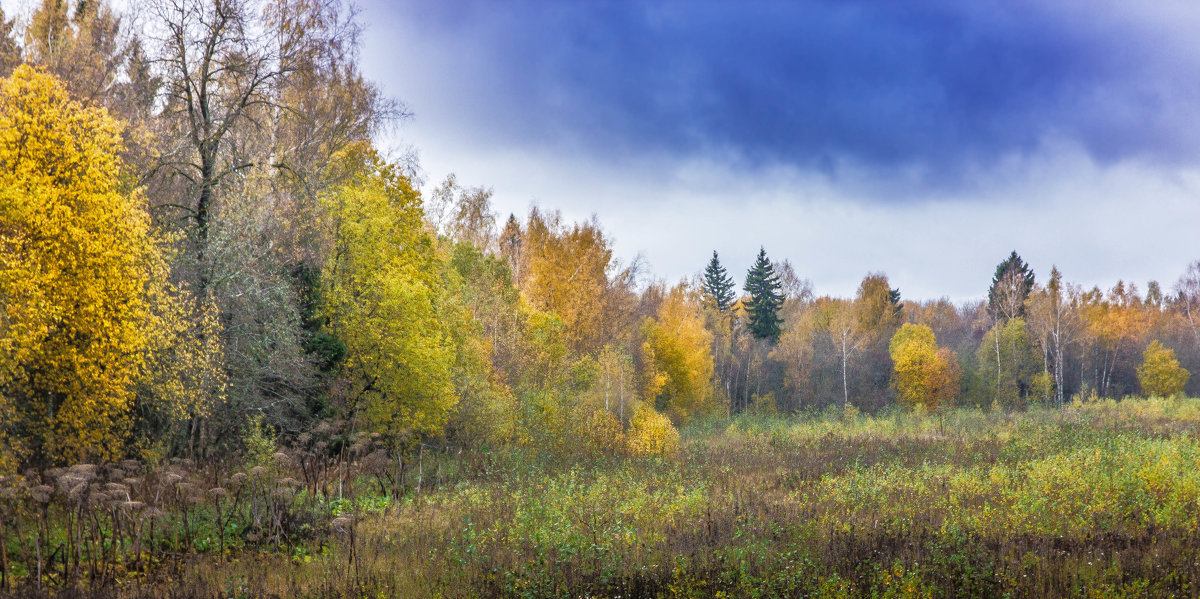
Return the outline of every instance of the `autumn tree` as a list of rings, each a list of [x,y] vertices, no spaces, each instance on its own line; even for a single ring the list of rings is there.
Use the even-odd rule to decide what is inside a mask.
[[[484,187],[466,188],[459,184],[456,176],[452,172],[434,189],[425,203],[426,221],[435,235],[445,235],[459,242],[472,244],[485,252],[492,252],[498,249],[498,233],[496,229],[496,215],[491,206],[492,190]]]
[[[180,239],[172,265],[172,279],[188,282],[198,302],[209,301],[216,307],[221,339],[230,351],[224,352],[228,383],[226,398],[206,421],[200,434],[216,442],[239,438],[249,412],[261,414],[270,426],[297,430],[319,411],[339,347],[331,341],[316,308],[324,304],[322,274],[334,243],[323,200],[361,175],[357,156],[370,151],[372,137],[403,110],[362,76],[357,65],[359,27],[353,9],[340,0],[217,0],[154,0],[144,4],[147,64],[130,59],[126,72],[145,71],[157,80],[151,100],[153,154],[139,181],[147,186],[154,221]]]
[[[984,336],[976,355],[979,366],[978,375],[987,387],[996,390],[992,400],[998,405],[1005,407],[1021,407],[1029,394],[1031,379],[1037,368],[1025,320],[1018,317],[992,327]]]
[[[1180,278],[1175,285],[1178,301],[1196,344],[1197,349],[1200,350],[1200,260],[1190,263],[1185,272]]]
[[[144,175],[152,170],[155,121],[156,114],[154,100],[159,90],[160,79],[153,71],[143,40],[130,24],[132,19],[114,9],[110,1],[67,2],[63,0],[40,0],[22,33],[23,57],[29,64],[42,68],[60,79],[71,97],[87,105],[100,106],[125,124],[120,156],[124,165],[122,175],[129,182],[142,182]]]
[[[1190,372],[1182,367],[1177,359],[1173,350],[1164,347],[1159,341],[1155,340],[1146,349],[1143,354],[1143,360],[1137,371],[1138,379],[1144,395],[1148,397],[1171,397],[1182,393],[1185,385],[1190,377]]]
[[[801,277],[796,271],[790,261],[786,260],[773,264],[780,283],[780,291],[785,296],[784,307],[781,315],[786,319],[788,307],[804,306],[814,298],[812,284],[810,280]]]
[[[903,307],[898,289],[892,288],[884,273],[870,273],[862,279],[854,299],[854,311],[859,322],[855,326],[862,337],[861,344],[862,359],[857,370],[858,387],[862,390],[865,399],[872,402],[875,407],[883,404],[887,395],[892,371],[888,349],[889,341],[903,321]]]
[[[1135,371],[1138,353],[1145,344],[1152,325],[1151,314],[1144,308],[1140,294],[1134,285],[1119,281],[1106,294],[1095,288],[1083,296],[1082,312],[1085,320],[1084,344],[1088,359],[1092,362],[1095,378],[1092,386],[1103,396],[1110,396],[1133,392],[1137,383]]]
[[[656,317],[646,319],[642,327],[643,343],[644,385],[643,398],[668,414],[677,422],[684,422],[694,414],[712,410],[711,378],[713,373],[712,336],[705,328],[700,309],[700,299],[694,291],[681,284],[671,289],[660,305]]]
[[[164,123],[175,129],[167,135],[176,142],[161,158],[164,168],[187,182],[187,199],[174,203],[193,224],[191,240],[195,243],[200,290],[207,288],[211,275],[207,255],[211,222],[220,185],[240,171],[254,167],[255,156],[244,154],[245,144],[231,143],[240,131],[254,128],[263,111],[276,104],[273,86],[291,69],[294,56],[284,57],[278,53],[292,44],[276,44],[264,33],[259,17],[248,3],[237,0],[206,2],[195,0],[159,0],[150,4],[150,11],[163,36],[156,40],[160,67],[165,77]]]
[[[601,397],[604,410],[615,415],[620,423],[627,423],[632,412],[630,407],[638,400],[637,382],[633,356],[627,352],[613,345],[607,345],[596,358],[598,372],[595,389],[596,404],[599,408]]]
[[[957,358],[950,350],[937,348],[933,330],[926,326],[905,323],[890,340],[889,349],[894,368],[893,383],[900,401],[909,406],[921,406],[932,409],[951,404],[958,391],[959,375]]]
[[[267,170],[293,182],[313,201],[322,188],[312,176],[326,173],[321,167],[344,148],[367,140],[382,119],[397,111],[357,73],[354,63],[358,26],[336,0],[295,0],[278,3],[265,10],[249,0],[155,0],[148,4],[156,65],[163,78],[161,121],[162,149],[156,172],[184,183],[180,199],[161,204],[176,209],[192,224],[188,229],[194,246],[199,289],[203,292],[212,279],[209,240],[223,186],[252,170]]]
[[[148,312],[145,332],[144,367],[137,382],[133,416],[133,442],[135,450],[150,458],[163,457],[160,452],[197,458],[201,456],[206,444],[202,434],[213,411],[225,403],[229,384],[218,309],[211,299],[196,299],[186,285],[171,282],[167,260],[157,259],[150,262],[146,297]]]
[[[120,455],[136,380],[140,375],[147,338],[146,265],[154,254],[139,197],[119,193],[119,159],[121,126],[100,108],[86,108],[69,98],[63,86],[51,76],[24,65],[0,83],[0,361],[0,394],[14,402],[4,426],[26,440],[34,461],[112,459]]]
[[[1148,281],[1145,299],[1145,305],[1156,310],[1162,309],[1165,300],[1160,283],[1154,280]]]
[[[815,346],[820,332],[819,316],[820,312],[813,300],[807,297],[789,297],[785,302],[784,312],[785,316],[781,337],[772,352],[772,357],[780,362],[783,369],[783,387],[786,393],[786,399],[792,408],[798,408],[802,397],[811,396],[809,387],[814,373]]]
[[[500,256],[508,263],[514,281],[522,281],[522,271],[518,269],[522,263],[522,227],[515,215],[510,213],[499,235],[498,242]]]
[[[781,284],[772,264],[761,247],[755,262],[747,272],[744,289],[749,296],[745,304],[748,321],[747,326],[752,335],[759,339],[777,341],[781,333],[779,311],[783,305],[784,297],[781,291]]]
[[[268,167],[284,191],[301,199],[305,208],[322,192],[339,185],[344,178],[355,174],[330,167],[347,148],[370,142],[376,134],[409,115],[402,103],[383,94],[377,85],[364,77],[359,66],[360,37],[362,30],[355,6],[342,0],[275,0],[262,6],[261,21],[264,32],[274,37],[275,48],[265,49],[255,41],[251,46],[265,52],[278,72],[267,81],[268,98],[273,98],[268,120],[261,121],[257,110],[251,111],[261,128],[265,126],[270,137],[262,136],[261,148],[270,153],[254,158],[260,166]],[[412,175],[415,158],[409,154],[393,159],[408,177]],[[246,140],[248,131],[243,121],[243,131],[235,136]]]
[[[21,47],[17,44],[13,33],[15,22],[5,18],[4,10],[0,7],[0,77],[8,77],[15,68],[22,63],[23,59]]]
[[[514,439],[517,413],[514,394],[494,368],[495,349],[482,320],[475,318],[462,292],[463,286],[457,279],[457,271],[447,267],[443,276],[443,292],[440,296],[439,319],[448,333],[447,340],[453,349],[450,376],[457,402],[448,420],[446,428],[451,438],[462,444],[495,445]]]
[[[633,417],[628,434],[628,443],[630,452],[636,457],[670,456],[678,452],[680,436],[678,432],[667,417],[646,405],[640,405],[636,411]]]
[[[61,78],[72,97],[85,103],[100,103],[109,98],[110,88],[117,84],[126,51],[125,41],[120,39],[120,21],[105,1],[72,3],[59,0],[43,0],[32,15],[24,36],[25,57],[30,62]]]
[[[562,319],[571,349],[578,354],[595,353],[621,333],[637,331],[632,306],[635,300],[631,291],[637,264],[622,267],[614,258],[610,241],[595,220],[567,225],[557,213],[543,213],[535,208],[531,211],[521,236],[521,259],[517,267],[520,289],[536,309],[552,312]]]
[[[859,352],[868,339],[866,332],[862,328],[862,320],[853,300],[835,300],[826,304],[826,313],[823,319],[827,333],[838,354],[841,367],[841,378],[843,394],[842,401],[843,408],[849,404],[849,383],[848,374],[851,361]]]
[[[704,271],[703,286],[705,292],[720,313],[726,313],[736,298],[734,291],[735,283],[721,264],[717,253],[714,249],[712,257]]]
[[[325,268],[326,302],[323,310],[330,331],[346,344],[343,373],[347,382],[346,399],[352,411],[368,428],[385,434],[393,445],[410,441],[413,435],[440,433],[458,400],[452,381],[454,356],[443,314],[433,243],[423,227],[419,195],[394,167],[376,160],[367,163],[363,176],[330,195],[327,202],[335,245]]]
[[[1043,372],[1053,372],[1053,392],[1056,405],[1061,407],[1064,402],[1066,359],[1068,349],[1079,337],[1083,325],[1078,304],[1079,290],[1063,282],[1061,272],[1053,266],[1046,287],[1035,287],[1027,302],[1027,308],[1029,327],[1043,350]]]

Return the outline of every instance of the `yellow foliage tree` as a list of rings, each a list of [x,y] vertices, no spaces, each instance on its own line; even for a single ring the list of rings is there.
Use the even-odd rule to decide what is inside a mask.
[[[573,411],[576,422],[577,433],[588,448],[610,455],[623,449],[626,442],[621,423],[616,414],[602,409],[587,410],[586,404],[581,404]]]
[[[668,418],[650,407],[643,404],[638,407],[631,422],[627,435],[629,450],[633,455],[642,457],[657,456],[670,456],[675,454],[679,447],[679,434]]]
[[[458,399],[451,379],[455,357],[446,323],[438,316],[443,304],[432,240],[423,228],[420,198],[407,179],[375,157],[367,157],[363,174],[340,188],[325,201],[333,224],[334,247],[325,269],[325,303],[323,312],[331,332],[347,346],[342,370],[349,383],[348,399],[368,428],[385,434],[391,443],[400,444],[420,434],[440,434]]]
[[[121,453],[128,420],[128,409],[142,364],[148,311],[145,293],[147,260],[153,255],[145,214],[136,196],[119,191],[121,125],[102,109],[86,108],[69,98],[63,86],[51,76],[24,65],[0,83],[0,394],[11,402],[2,420],[6,429],[24,439],[34,461],[67,461],[117,458]]]
[[[1182,367],[1176,357],[1173,349],[1165,348],[1159,341],[1154,340],[1143,353],[1143,361],[1137,370],[1138,378],[1144,394],[1149,397],[1170,397],[1182,393],[1185,385],[1190,377],[1190,372]]]
[[[568,400],[571,405],[568,417],[574,437],[590,449],[608,453],[623,451],[626,445],[624,428],[641,403],[637,398],[633,357],[620,348],[611,345],[606,347],[594,358],[586,356],[577,361],[572,367],[574,383],[579,390],[569,395]]]
[[[443,268],[440,319],[446,327],[454,352],[451,376],[458,402],[447,429],[453,439],[476,444],[505,443],[514,437],[517,413],[514,395],[493,366],[496,353],[492,340],[496,335],[489,337],[482,321],[481,299],[470,292],[472,286],[462,271],[471,272],[488,264],[499,263],[498,259],[486,257],[474,246],[442,239],[438,244],[438,257]],[[467,267],[472,262],[476,268]]]
[[[557,213],[543,214],[535,209],[531,213],[522,239],[521,262],[518,266],[520,289],[525,296],[536,308],[557,314],[564,323],[569,347],[577,354],[599,351],[609,340],[613,332],[616,313],[612,304],[619,286],[614,286],[614,280],[622,278],[612,255],[611,244],[595,221],[575,224],[568,228]]]
[[[700,298],[683,283],[672,289],[663,300],[657,312],[657,318],[647,318],[643,325],[643,398],[655,402],[678,422],[686,421],[690,416],[713,408],[711,381],[713,372],[712,335],[704,326]]]
[[[900,401],[910,406],[921,406],[932,409],[951,403],[958,391],[959,375],[957,361],[952,351],[938,348],[933,331],[929,326],[906,323],[898,330],[889,343],[889,351],[894,364],[893,383]]]
[[[150,264],[146,298],[148,307],[144,366],[137,385],[134,432],[137,449],[146,457],[162,456],[173,444],[175,450],[186,448],[188,455],[195,455],[199,420],[210,415],[213,407],[225,401],[228,382],[224,365],[224,345],[216,306],[209,298],[199,301],[186,289],[169,282],[167,260],[155,259]]]

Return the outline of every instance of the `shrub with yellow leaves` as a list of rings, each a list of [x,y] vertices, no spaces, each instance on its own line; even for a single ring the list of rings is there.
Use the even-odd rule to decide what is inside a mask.
[[[1143,362],[1137,369],[1138,378],[1144,394],[1149,397],[1170,397],[1181,394],[1190,376],[1190,372],[1181,366],[1172,349],[1165,348],[1157,339],[1151,343],[1143,353]]]
[[[890,340],[889,349],[894,365],[893,383],[900,400],[907,405],[933,409],[950,403],[958,392],[959,374],[957,361],[952,351],[938,348],[931,328],[924,325],[905,324]]]
[[[678,451],[680,439],[678,432],[667,417],[646,405],[640,405],[637,409],[631,422],[628,434],[628,444],[630,452],[634,455],[643,457],[656,456],[668,456],[673,455]]]
[[[581,437],[591,449],[605,453],[618,453],[625,444],[625,436],[620,422],[614,413],[600,409],[596,409],[585,415],[581,415],[581,426],[577,427]]]

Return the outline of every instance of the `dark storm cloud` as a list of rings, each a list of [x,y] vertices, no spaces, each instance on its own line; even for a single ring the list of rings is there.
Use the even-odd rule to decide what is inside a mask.
[[[977,1],[725,3],[691,2],[421,2],[406,2],[391,10],[440,57],[439,99],[472,107],[470,127],[484,139],[574,150],[612,160],[720,153],[746,165],[777,164],[822,171],[836,179],[843,170],[914,173],[919,182],[963,180],[996,160],[1029,156],[1047,141],[1076,144],[1100,163],[1134,159],[1165,166],[1192,162],[1200,153],[1200,76],[1193,38],[1194,14],[1138,10],[1135,3]]]

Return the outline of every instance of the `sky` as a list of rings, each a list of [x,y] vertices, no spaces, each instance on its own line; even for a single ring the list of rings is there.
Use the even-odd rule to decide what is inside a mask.
[[[821,294],[852,295],[864,275],[883,271],[907,299],[949,298],[960,302],[984,297],[996,264],[1016,249],[1044,281],[1053,264],[1071,281],[1108,288],[1120,279],[1170,288],[1189,263],[1200,258],[1200,35],[1200,4],[1192,1],[1063,0],[757,1],[360,0],[362,71],[413,114],[377,141],[398,154],[415,149],[426,193],[452,172],[463,185],[490,187],[499,217],[524,216],[531,206],[560,210],[569,221],[597,217],[624,264],[641,257],[648,277],[672,283],[700,272],[715,249],[739,285],[761,246],[774,261],[785,260]],[[19,16],[29,2],[0,0]]]
[[[1085,286],[1157,280],[1169,288],[1200,251],[1200,4],[1185,2],[1014,0],[878,2],[618,2],[373,0],[360,4],[365,31],[362,49],[364,72],[414,114],[385,140],[392,148],[416,148],[428,190],[452,171],[463,185],[492,187],[497,211],[523,216],[532,205],[559,210],[570,220],[597,217],[625,263],[641,255],[654,278],[673,282],[700,272],[715,249],[739,283],[760,247],[811,280],[818,294],[850,295],[868,272],[885,272],[906,298],[964,301],[984,296],[996,265],[1015,249],[1044,281],[1052,265]]]

